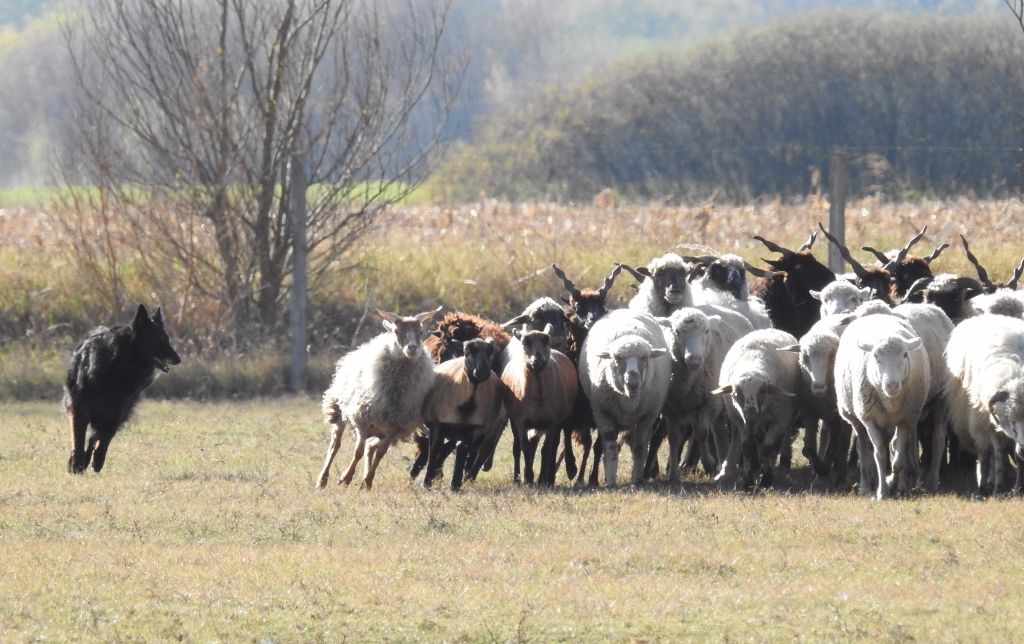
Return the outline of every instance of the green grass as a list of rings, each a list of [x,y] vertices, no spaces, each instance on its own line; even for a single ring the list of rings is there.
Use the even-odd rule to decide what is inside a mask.
[[[293,398],[244,403],[142,402],[134,421],[114,440],[105,472],[74,477],[64,473],[70,437],[56,402],[7,404],[0,413],[5,448],[0,453],[0,548],[4,574],[0,590],[0,622],[4,641],[161,641],[172,640],[284,641],[731,640],[1020,640],[1024,635],[1024,576],[1018,572],[1020,499],[975,502],[950,495],[880,503],[861,498],[781,491],[753,496],[712,491],[707,481],[690,481],[678,492],[657,484],[650,489],[583,492],[561,487],[550,493],[510,485],[510,456],[504,443],[493,471],[459,494],[410,486],[404,473],[411,450],[404,445],[385,456],[372,492],[335,486],[316,493],[312,487],[327,443],[316,400]],[[343,466],[352,446],[347,435],[338,458]]]

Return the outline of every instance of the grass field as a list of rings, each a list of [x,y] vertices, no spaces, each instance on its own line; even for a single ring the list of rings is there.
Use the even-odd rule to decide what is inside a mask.
[[[689,481],[679,491],[658,485],[639,490],[581,491],[561,487],[549,493],[512,486],[507,445],[501,449],[494,470],[458,494],[410,486],[406,479],[409,445],[387,454],[371,492],[334,485],[315,493],[314,480],[326,447],[326,431],[314,400],[296,398],[240,403],[142,402],[134,421],[115,439],[104,473],[73,477],[65,473],[69,436],[57,402],[5,404],[0,412],[0,432],[6,438],[0,456],[0,641],[359,641],[404,640],[490,641],[837,640],[1018,641],[1024,638],[1024,576],[1019,569],[1021,500],[978,501],[951,495],[878,503],[859,497],[812,494],[797,488],[753,496],[715,492],[706,481]],[[339,456],[343,466],[351,445],[348,435]],[[804,478],[800,469],[782,483]]]

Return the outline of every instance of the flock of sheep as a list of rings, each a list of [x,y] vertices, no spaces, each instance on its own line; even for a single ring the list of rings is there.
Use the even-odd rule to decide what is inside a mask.
[[[963,248],[979,278],[932,273],[930,264],[949,244],[922,258],[909,253],[925,229],[900,249],[885,253],[866,247],[879,261],[866,267],[822,227],[854,271],[836,276],[811,253],[817,231],[796,251],[756,236],[779,259],[765,260],[772,270],[757,269],[734,255],[687,257],[670,252],[639,268],[618,263],[599,289],[580,289],[556,265],[551,266],[566,288],[565,306],[543,296],[503,325],[464,312],[449,312],[433,325],[438,310],[407,317],[377,310],[387,331],[342,357],[323,399],[324,417],[334,430],[317,486],[325,487],[346,423],[355,429],[355,451],[340,480],[347,485],[365,456],[364,485],[371,488],[376,468],[392,442],[414,439],[418,450],[410,474],[430,486],[453,451],[452,490],[490,468],[499,439],[507,424],[513,433],[514,480],[553,486],[560,463],[574,483],[596,485],[602,461],[606,485],[615,486],[621,444],[632,450],[631,484],[660,476],[659,447],[668,440],[667,478],[672,482],[699,465],[723,487],[769,487],[776,466],[789,466],[796,429],[804,428],[803,452],[817,477],[838,489],[847,487],[850,467],[858,467],[860,491],[883,498],[920,488],[935,492],[946,472],[976,466],[980,494],[1000,493],[1024,483],[1024,299],[1016,290],[1024,260],[1006,284],[993,283],[962,237]],[[623,269],[638,281],[637,292],[626,309],[607,310],[608,289]],[[533,461],[544,438],[537,476]],[[578,462],[573,445],[583,448]]]

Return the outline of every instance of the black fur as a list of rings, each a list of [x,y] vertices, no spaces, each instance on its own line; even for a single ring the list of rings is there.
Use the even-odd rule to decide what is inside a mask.
[[[800,338],[820,319],[820,303],[809,295],[809,290],[820,290],[835,279],[835,275],[812,255],[809,247],[796,251],[783,248],[760,237],[755,237],[771,250],[782,253],[782,258],[775,260],[763,260],[775,271],[785,272],[785,276],[764,277],[754,280],[749,287],[750,294],[759,297],[764,303],[773,327],[786,331]]]
[[[151,319],[145,307],[141,304],[133,321],[127,326],[99,327],[75,348],[65,380],[63,406],[68,416],[72,432],[73,446],[68,463],[68,472],[81,473],[91,464],[96,473],[102,470],[110,441],[130,415],[145,388],[155,380],[157,369],[166,372],[170,366],[180,364],[180,358],[171,346],[165,330],[160,308]]]

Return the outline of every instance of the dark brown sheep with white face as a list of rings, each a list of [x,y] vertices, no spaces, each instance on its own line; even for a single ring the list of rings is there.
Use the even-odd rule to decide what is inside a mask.
[[[774,327],[800,337],[820,318],[820,304],[809,294],[810,290],[820,290],[837,278],[833,273],[810,253],[817,234],[813,231],[807,241],[796,251],[785,248],[760,236],[753,237],[772,251],[782,255],[778,260],[763,259],[777,273],[768,277],[759,277],[750,284],[749,291],[763,301]]]
[[[428,466],[423,485],[428,488],[442,468],[445,457],[451,452],[451,447],[445,447],[445,441],[455,445],[456,457],[451,482],[451,490],[458,490],[461,486],[464,474],[473,480],[482,465],[485,457],[481,447],[491,442],[502,429],[496,422],[501,412],[501,386],[499,378],[491,369],[495,350],[493,340],[476,338],[463,343],[463,357],[450,359],[435,367],[436,380],[423,405],[423,419],[429,430]]]

